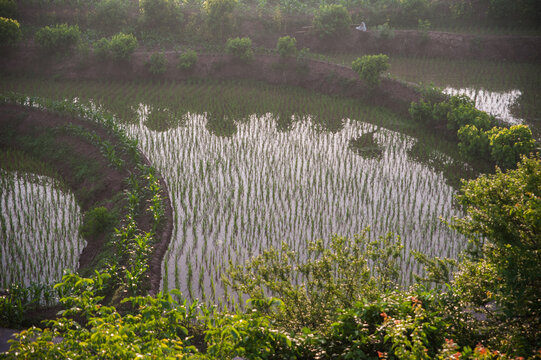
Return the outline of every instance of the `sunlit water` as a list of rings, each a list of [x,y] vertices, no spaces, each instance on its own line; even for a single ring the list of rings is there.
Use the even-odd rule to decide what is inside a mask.
[[[477,109],[484,111],[502,120],[511,125],[522,124],[523,120],[512,115],[510,108],[516,101],[518,97],[522,94],[520,90],[516,89],[503,92],[490,91],[482,89],[466,88],[462,88],[458,89],[450,87],[446,87],[443,91],[447,94],[452,95],[466,95],[474,101]]]
[[[381,157],[365,158],[349,149],[349,141],[377,128],[372,124],[346,119],[341,131],[334,133],[319,131],[308,118],[293,123],[292,130],[285,132],[278,131],[272,113],[261,117],[253,116],[241,123],[235,121],[236,131],[229,137],[219,137],[210,132],[205,114],[185,114],[184,125],[161,132],[150,130],[144,124],[152,109],[142,103],[139,108],[140,123],[124,126],[129,135],[139,140],[142,150],[167,181],[174,211],[175,221],[172,241],[164,260],[164,288],[179,288],[184,294],[219,302],[225,298],[220,278],[230,262],[241,263],[271,246],[279,246],[283,240],[302,257],[306,252],[307,241],[320,238],[327,240],[334,234],[352,236],[370,225],[372,238],[390,231],[401,236],[406,255],[411,250],[419,250],[431,256],[456,257],[466,241],[443,224],[438,217],[449,218],[460,213],[453,205],[454,190],[446,183],[445,178],[425,165],[408,159],[407,150],[414,146],[415,140],[402,134],[384,129],[377,130],[373,137],[382,149]],[[420,271],[411,259],[403,257],[401,283],[408,284],[413,273]]]
[[[73,195],[60,189],[52,178],[25,173],[9,172],[0,169],[0,287],[6,287],[12,283],[28,285],[32,283],[51,284],[61,279],[64,269],[76,270],[78,266],[78,260],[86,242],[78,235],[81,222],[81,211]]]

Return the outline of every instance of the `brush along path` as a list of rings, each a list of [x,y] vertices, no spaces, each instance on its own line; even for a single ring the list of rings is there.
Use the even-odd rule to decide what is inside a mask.
[[[29,73],[75,79],[108,79],[131,80],[144,78],[149,79],[163,79],[179,81],[196,78],[231,78],[254,79],[272,84],[281,84],[298,86],[326,94],[344,96],[361,100],[374,105],[387,107],[399,114],[407,116],[410,103],[419,101],[420,95],[417,86],[387,78],[383,78],[380,85],[375,88],[368,86],[359,79],[359,75],[348,67],[328,62],[306,58],[282,58],[277,55],[255,55],[251,61],[242,62],[227,54],[198,54],[198,61],[191,70],[181,70],[177,68],[179,53],[172,51],[164,52],[167,62],[166,72],[158,76],[150,73],[147,63],[152,52],[138,51],[134,53],[130,62],[103,61],[92,56],[85,58],[77,56],[61,59],[40,57],[37,49],[20,47],[0,61],[5,72],[12,73]]]
[[[96,134],[104,142],[111,144],[115,149],[120,150],[119,141],[112,133],[99,124],[76,117],[67,116],[24,106],[9,104],[0,104],[0,126],[6,136],[0,137],[0,148],[29,152],[54,168],[74,193],[83,211],[87,211],[97,206],[104,206],[109,209],[116,208],[125,209],[119,202],[124,202],[123,194],[128,188],[127,181],[130,175],[139,172],[129,154],[118,151],[115,155],[125,166],[112,166],[110,159],[97,144],[84,137],[74,135],[64,129],[82,129],[89,134]],[[172,210],[165,183],[162,178],[158,176],[161,189],[161,197],[164,204],[164,220],[156,231],[156,240],[149,261],[149,291],[152,295],[158,292],[161,282],[161,261],[170,241],[172,229]],[[106,239],[104,234],[87,235],[87,245],[79,256],[79,268],[83,269],[95,266],[101,252],[104,251]],[[151,231],[152,215],[149,211],[141,211],[137,219],[138,228],[142,231]],[[147,158],[140,154],[143,165],[150,165]],[[150,199],[142,199],[144,207]],[[83,171],[86,176],[80,176]],[[50,133],[49,137],[42,136]],[[123,214],[118,214],[121,219]]]

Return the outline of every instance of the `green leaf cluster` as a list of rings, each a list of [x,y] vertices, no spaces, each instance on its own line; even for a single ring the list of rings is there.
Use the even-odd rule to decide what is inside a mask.
[[[346,33],[351,25],[351,17],[347,9],[343,5],[335,4],[331,4],[329,5],[322,5],[316,13],[313,20],[313,25],[316,32],[321,38],[327,38],[337,36]]]
[[[19,22],[10,18],[0,17],[0,46],[5,45],[10,46],[14,45],[21,39],[22,35]]]
[[[50,52],[64,52],[72,48],[79,43],[81,34],[78,25],[74,25],[60,24],[61,25],[46,26],[38,30],[35,35],[36,42],[44,49]]]
[[[388,70],[390,66],[388,56],[383,54],[377,55],[366,55],[360,58],[358,58],[352,62],[352,69],[359,74],[360,78],[370,86],[374,87],[380,84],[380,77],[382,72]]]
[[[253,59],[253,55],[252,42],[250,38],[246,37],[241,38],[237,37],[238,38],[231,38],[227,40],[226,45],[226,52],[232,55],[237,59],[243,61],[249,61]]]

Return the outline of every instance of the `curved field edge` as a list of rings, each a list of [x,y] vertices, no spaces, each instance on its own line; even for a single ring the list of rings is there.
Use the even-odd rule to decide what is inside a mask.
[[[85,228],[92,212],[98,207],[104,207],[112,220],[105,228],[98,231],[87,229],[85,236],[88,244],[81,254],[79,260],[81,274],[91,274],[94,270],[106,268],[117,277],[116,285],[109,294],[111,298],[120,297],[128,290],[126,276],[134,267],[134,262],[140,267],[137,282],[132,285],[131,292],[138,293],[148,290],[149,294],[157,294],[161,281],[161,261],[170,241],[172,229],[172,210],[165,183],[151,166],[148,160],[137,148],[137,143],[128,139],[114,123],[113,118],[71,103],[50,101],[18,95],[0,96],[2,132],[0,147],[4,149],[16,149],[42,161],[55,170],[74,193],[85,214]],[[135,252],[136,260],[131,254]]]

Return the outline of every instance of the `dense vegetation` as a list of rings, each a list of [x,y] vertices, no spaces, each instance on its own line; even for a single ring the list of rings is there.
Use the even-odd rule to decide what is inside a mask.
[[[277,37],[275,50],[257,48],[241,29],[251,20],[276,36],[291,26],[304,29],[300,33],[335,42],[352,30],[352,23],[366,21],[378,42],[395,37],[394,28],[416,28],[421,41],[428,42],[430,29],[460,25],[472,27],[502,25],[527,31],[538,30],[541,6],[537,0],[479,0],[356,0],[335,5],[324,1],[170,0],[99,0],[82,3],[77,0],[57,0],[53,3],[76,11],[77,20],[19,27],[17,2],[0,0],[0,46],[13,47],[23,38],[33,38],[45,55],[62,56],[76,48],[87,56],[90,49],[102,61],[114,60],[119,66],[128,65],[140,44],[150,49],[143,62],[161,90],[120,84],[104,92],[102,85],[66,84],[55,77],[54,89],[37,87],[34,79],[21,79],[17,85],[67,101],[55,102],[20,96],[4,96],[0,102],[36,107],[95,121],[120,140],[117,145],[82,126],[68,125],[28,137],[16,136],[10,127],[0,134],[0,145],[17,143],[17,152],[0,152],[0,167],[8,170],[20,161],[33,171],[58,176],[52,168],[38,164],[46,160],[72,162],[79,180],[98,184],[87,193],[75,193],[79,201],[100,188],[99,174],[92,167],[68,160],[69,148],[53,145],[58,136],[76,137],[96,146],[111,168],[126,172],[125,189],[108,202],[87,205],[79,232],[86,238],[106,236],[105,249],[93,264],[77,273],[68,272],[56,286],[33,285],[27,288],[14,284],[0,298],[0,326],[27,325],[26,313],[58,300],[62,309],[56,318],[20,333],[6,357],[52,359],[122,358],[263,359],[514,359],[541,357],[541,274],[541,161],[532,131],[525,125],[507,125],[477,107],[468,96],[449,96],[434,88],[423,89],[421,101],[410,104],[411,125],[371,109],[374,123],[397,127],[411,134],[436,134],[446,146],[458,149],[462,159],[496,171],[464,183],[457,198],[466,215],[446,220],[449,226],[469,239],[468,249],[458,259],[432,258],[402,243],[399,233],[373,237],[369,229],[350,237],[336,235],[327,240],[313,240],[301,251],[285,242],[280,246],[269,246],[267,225],[240,246],[257,246],[258,255],[245,262],[231,263],[227,271],[214,270],[207,285],[204,268],[223,264],[213,254],[207,258],[207,237],[197,239],[197,211],[204,191],[177,181],[169,194],[186,211],[188,201],[194,213],[175,214],[184,230],[181,247],[187,243],[186,227],[196,223],[191,242],[204,242],[203,257],[187,257],[188,270],[175,268],[176,285],[187,280],[189,294],[169,290],[148,297],[149,258],[164,220],[164,194],[155,169],[145,164],[133,139],[125,131],[146,123],[145,146],[166,154],[175,141],[210,144],[213,151],[244,131],[240,125],[273,117],[273,133],[286,133],[310,117],[312,136],[339,133],[348,123],[349,107],[359,110],[353,100],[337,103],[319,97],[308,104],[291,89],[274,103],[257,90],[236,95],[241,101],[217,102],[215,94],[235,92],[222,82],[191,86],[196,102],[163,78],[170,66],[188,74],[198,63],[198,53],[188,47],[225,51],[241,64],[253,60],[255,52],[280,54],[276,67],[287,70],[287,57],[296,57],[296,72],[302,72],[307,49],[297,51],[297,40],[291,36]],[[217,230],[229,238],[270,209],[253,209],[249,217],[236,210],[223,215],[206,216],[201,225],[203,233]],[[381,94],[381,75],[391,67],[387,54],[360,56],[350,65],[373,94]],[[379,161],[384,153],[376,135],[387,134],[375,126],[363,128],[363,135],[348,136],[347,146],[365,161]],[[191,162],[181,157],[201,150],[197,146],[174,154],[178,171],[195,173],[198,182],[212,183],[206,176],[221,160]],[[272,188],[262,181],[252,190],[266,200],[287,190],[287,207],[293,209],[289,201],[300,193],[291,192],[270,176]],[[206,117],[205,131],[156,139],[202,114]],[[401,263],[411,257],[426,268],[404,287]],[[226,162],[238,171],[257,172],[262,168],[244,166],[241,148],[230,148]],[[342,173],[327,170],[310,179],[346,191],[352,184],[333,179]],[[223,276],[225,305],[208,302],[216,297],[215,274]],[[408,164],[413,165],[424,147],[421,140],[408,147]],[[232,171],[216,182],[232,180],[231,189],[245,186],[240,175]],[[47,9],[53,1],[23,0],[19,3]],[[94,110],[107,107],[128,124],[121,129],[116,118]],[[217,206],[232,208],[242,192],[232,190],[227,202]],[[192,293],[192,280],[198,277],[202,303]],[[162,48],[174,48],[178,57],[173,64]],[[387,225],[390,217],[377,205],[376,212]],[[326,188],[310,201],[329,198]],[[1,216],[2,235],[11,225]],[[151,215],[148,223],[140,224],[142,213]],[[308,157],[307,166],[314,168],[315,157]],[[300,227],[296,207],[293,226]],[[311,220],[311,232],[321,217]],[[309,194],[299,181],[302,196]],[[297,147],[286,156],[303,152]],[[203,143],[210,136],[218,141]],[[321,142],[329,144],[331,135]],[[264,138],[262,146],[272,142]]]

